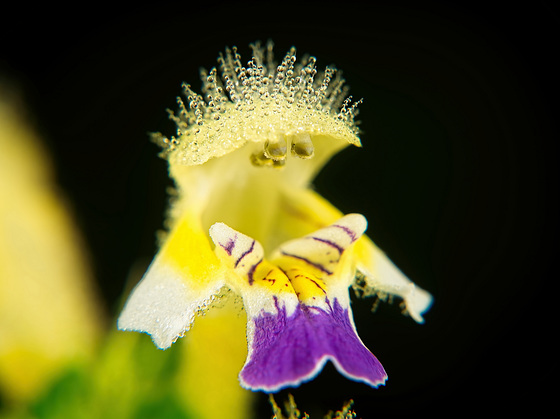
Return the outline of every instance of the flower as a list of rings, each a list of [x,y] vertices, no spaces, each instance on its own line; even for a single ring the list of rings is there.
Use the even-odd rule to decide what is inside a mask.
[[[6,85],[0,83],[0,398],[6,405],[17,405],[28,402],[44,392],[50,383],[66,367],[90,363],[98,346],[105,321],[85,255],[83,239],[76,229],[71,212],[54,179],[52,162],[37,133],[32,130],[25,111],[18,106],[18,94],[10,95]]]
[[[376,386],[385,382],[386,375],[380,363],[364,346],[356,333],[350,306],[349,286],[359,287],[365,295],[396,295],[402,298],[407,313],[419,323],[431,303],[431,296],[408,280],[395,266],[363,233],[368,222],[359,214],[344,215],[310,188],[312,179],[334,154],[350,144],[360,146],[355,118],[358,102],[352,102],[339,71],[329,68],[318,74],[315,57],[307,57],[297,63],[295,48],[290,49],[278,66],[273,62],[272,42],[263,47],[257,43],[253,45],[253,57],[244,68],[236,48],[228,49],[218,57],[219,70],[202,71],[204,97],[194,93],[188,85],[184,86],[189,108],[179,99],[179,114],[169,113],[177,126],[177,135],[169,139],[158,133],[153,137],[164,149],[162,154],[169,162],[169,170],[178,190],[169,212],[169,232],[148,270],[129,298],[118,320],[119,329],[147,332],[159,348],[166,349],[190,328],[194,318],[223,294],[232,291],[241,295],[247,316],[248,357],[240,376],[241,385],[249,389],[271,391],[298,384],[315,376],[330,359],[344,376]]]

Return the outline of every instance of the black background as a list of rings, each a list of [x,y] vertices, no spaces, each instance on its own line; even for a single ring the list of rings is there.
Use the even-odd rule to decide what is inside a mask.
[[[168,181],[165,162],[157,157],[158,148],[147,140],[148,131],[173,132],[164,109],[173,108],[183,80],[197,87],[199,66],[213,67],[218,53],[227,45],[237,45],[247,62],[250,41],[273,39],[279,57],[292,45],[317,57],[320,68],[333,63],[343,70],[354,97],[365,99],[360,109],[363,149],[349,149],[337,156],[316,181],[316,188],[344,212],[361,212],[369,219],[368,233],[415,282],[433,293],[436,301],[423,326],[399,314],[398,304],[382,304],[375,314],[370,314],[371,301],[355,301],[354,307],[359,335],[383,363],[390,376],[386,387],[375,390],[343,379],[329,365],[316,380],[292,391],[300,407],[315,417],[353,397],[358,417],[399,417],[418,413],[449,417],[467,413],[511,413],[528,406],[535,415],[552,402],[558,371],[555,314],[558,299],[552,288],[556,281],[557,187],[557,67],[559,14],[549,2],[537,1],[528,6],[462,2],[452,6],[438,3],[341,3],[276,2],[180,3],[127,7],[78,4],[21,8],[3,16],[0,74],[21,90],[35,126],[51,149],[59,180],[85,235],[104,302],[111,317],[117,314],[129,269],[136,263],[147,264],[155,252],[155,231],[162,227]],[[267,417],[269,410],[264,395],[260,400],[261,417]]]

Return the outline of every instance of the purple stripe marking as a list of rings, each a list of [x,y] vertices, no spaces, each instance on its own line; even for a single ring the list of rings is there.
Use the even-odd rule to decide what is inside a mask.
[[[330,271],[326,269],[323,265],[316,263],[315,263],[308,259],[304,257],[297,255],[288,253],[284,251],[280,252],[285,256],[292,257],[296,259],[301,260],[310,265],[320,270],[328,275],[332,275],[333,272]]]
[[[249,249],[242,254],[241,255],[237,260],[235,264],[235,268],[237,268],[242,259],[253,251],[256,240],[253,240]]]
[[[257,267],[263,260],[262,257],[257,263],[252,266],[251,267],[248,272],[249,285],[253,285],[254,281],[254,277],[253,279],[254,273]]]
[[[310,281],[315,285],[325,294],[326,294],[326,291],[314,280],[308,276],[307,275],[299,274],[294,276],[296,277],[294,278],[303,277]],[[298,295],[299,297],[299,292]],[[276,298],[275,296],[274,298]],[[286,275],[287,277],[287,274]]]
[[[345,249],[336,243],[332,241],[325,239],[317,237],[311,236],[310,238],[314,240],[325,244],[336,249],[339,253],[340,254],[342,254]]]
[[[380,362],[361,342],[351,322],[349,308],[344,309],[335,298],[334,305],[325,310],[300,304],[292,315],[288,317],[284,306],[277,305],[278,313],[274,314],[265,313],[252,320],[255,327],[252,343],[252,354],[241,371],[240,375],[243,385],[254,390],[276,391],[286,387],[298,386],[302,382],[310,380],[320,371],[319,367],[325,359],[332,360],[339,372],[351,379],[364,382],[374,387],[385,383],[387,376]]]
[[[306,278],[311,281],[313,283],[325,294],[326,294],[326,292],[317,282],[312,279],[308,277]]]
[[[340,225],[336,224],[334,224],[330,226],[342,229],[351,239],[354,243],[357,239],[358,238],[353,230],[345,226]]]

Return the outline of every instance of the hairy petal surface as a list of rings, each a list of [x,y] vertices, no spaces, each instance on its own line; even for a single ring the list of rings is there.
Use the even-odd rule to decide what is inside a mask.
[[[167,348],[190,327],[196,314],[211,303],[224,284],[223,269],[211,248],[206,235],[202,230],[198,218],[187,212],[176,224],[169,234],[167,239],[142,279],[133,291],[118,319],[118,328],[122,330],[140,331],[150,334],[155,344],[161,349]]]

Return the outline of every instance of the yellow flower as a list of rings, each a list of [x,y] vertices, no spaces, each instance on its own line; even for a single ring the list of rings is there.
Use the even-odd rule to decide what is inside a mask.
[[[190,328],[196,316],[222,295],[231,291],[241,296],[247,316],[248,357],[240,376],[242,386],[254,390],[275,391],[313,378],[328,359],[347,377],[376,386],[385,382],[386,375],[380,363],[364,346],[356,333],[349,302],[349,286],[359,287],[368,295],[395,295],[402,298],[408,314],[419,323],[431,303],[431,296],[408,280],[380,250],[363,234],[368,223],[359,213],[345,216],[310,188],[313,178],[333,155],[350,144],[360,146],[355,118],[358,102],[352,102],[339,72],[332,67],[317,73],[315,57],[307,57],[298,63],[295,48],[290,49],[279,65],[274,63],[271,45],[252,44],[253,56],[245,68],[236,49],[228,49],[218,57],[218,69],[202,72],[204,97],[194,93],[188,85],[184,86],[188,107],[179,98],[179,113],[169,115],[177,123],[177,135],[168,139],[160,134],[153,136],[163,147],[177,191],[169,212],[169,232],[146,274],[131,295],[118,320],[119,329],[147,332],[159,348],[165,349]]]
[[[20,111],[9,97],[2,97],[4,86],[0,85],[0,392],[7,402],[15,404],[33,399],[66,367],[90,361],[98,345],[104,321],[92,284],[93,280],[85,257],[82,239],[77,232],[69,211],[54,181],[53,170],[48,154]]]

